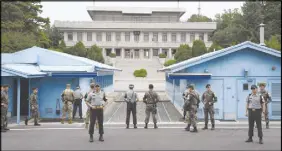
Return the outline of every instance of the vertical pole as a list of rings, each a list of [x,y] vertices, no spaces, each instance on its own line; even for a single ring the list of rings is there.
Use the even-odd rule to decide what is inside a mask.
[[[20,124],[20,97],[21,99],[20,92],[20,78],[18,78],[17,81],[17,124]]]
[[[28,105],[29,103],[28,108],[28,117],[30,117],[30,101],[28,96]],[[29,84],[28,91],[29,89],[28,94],[28,95],[32,94],[30,92],[30,78],[29,80]]]
[[[175,96],[175,79],[173,79],[173,104],[174,106]]]

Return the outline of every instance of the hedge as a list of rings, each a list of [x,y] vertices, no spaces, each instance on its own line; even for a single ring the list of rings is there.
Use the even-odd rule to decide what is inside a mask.
[[[169,60],[165,62],[164,65],[165,66],[169,66],[176,63],[176,60]]]
[[[141,69],[139,70],[135,70],[134,72],[134,76],[137,77],[146,77],[147,76],[147,72],[146,69]]]
[[[167,57],[166,54],[162,53],[160,53],[159,56],[159,58],[166,58]]]

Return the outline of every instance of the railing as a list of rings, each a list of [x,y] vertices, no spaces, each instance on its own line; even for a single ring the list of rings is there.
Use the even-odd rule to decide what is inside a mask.
[[[123,16],[107,15],[95,15],[94,17],[93,15],[93,20],[96,21],[122,21],[139,22],[178,22],[179,19],[177,17],[171,16],[161,16],[157,17],[149,16]]]

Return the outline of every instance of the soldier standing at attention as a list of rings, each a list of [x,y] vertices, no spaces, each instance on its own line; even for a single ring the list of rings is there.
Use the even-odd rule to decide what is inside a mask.
[[[268,92],[268,91],[265,90],[266,83],[259,83],[259,87],[260,89],[259,94],[262,95],[265,101],[265,112],[264,116],[266,124],[266,128],[269,129],[269,118],[268,109],[268,105],[271,101],[271,96]]]
[[[74,105],[73,114],[73,118],[75,117],[77,109],[78,106],[79,109],[79,115],[81,120],[82,118],[82,104],[83,94],[82,94],[79,86],[77,86],[75,91],[74,92]]]
[[[214,115],[214,106],[213,106],[214,104],[217,100],[214,92],[210,90],[212,89],[211,88],[210,84],[207,84],[206,87],[207,90],[203,93],[202,98],[202,102],[204,105],[204,111],[205,127],[204,126],[203,130],[208,129],[208,114],[209,114],[212,126],[211,130],[214,130],[215,126]]]
[[[259,140],[259,144],[263,144],[262,136],[263,137],[261,122],[261,116],[262,112],[264,115],[265,111],[265,105],[263,96],[260,95],[257,91],[257,87],[256,85],[252,85],[251,87],[252,93],[247,97],[246,104],[246,116],[248,116],[249,126],[249,133],[248,131],[249,138],[245,141],[248,142],[253,142],[252,136],[253,137],[254,122],[256,122],[258,131]]]
[[[185,128],[187,131],[194,132],[198,132],[197,127],[196,119],[197,107],[198,109],[199,96],[194,89],[194,84],[193,86],[192,84],[188,86],[188,92],[186,96],[186,100],[184,106],[185,109],[188,110],[189,113],[187,115],[187,119],[188,117],[187,122],[188,124],[186,128]],[[190,131],[190,127],[191,125],[195,128],[191,131]]]
[[[136,108],[138,99],[137,92],[136,94],[133,90],[134,86],[133,84],[130,84],[129,87],[130,90],[126,92],[124,97],[126,104],[127,102],[127,106],[126,123],[127,127],[126,125],[127,130],[129,128],[130,114],[132,111],[133,119],[134,128],[137,128],[137,122],[136,111],[137,113]]]
[[[32,115],[33,120],[34,118],[34,126],[40,126],[40,124],[38,124],[38,114],[39,116],[38,109],[38,98],[37,93],[38,95],[38,89],[36,88],[32,88],[33,92],[30,96],[30,108]],[[25,125],[28,125],[28,119],[25,120]]]
[[[160,101],[159,95],[154,91],[153,90],[153,86],[151,83],[149,86],[149,91],[145,93],[144,98],[143,96],[143,101],[146,105],[146,109],[145,111],[146,115],[145,122],[145,127],[143,128],[147,129],[148,128],[148,124],[150,116],[150,113],[152,113],[153,123],[154,121],[154,127],[155,129],[158,128],[157,125],[157,118],[156,120],[157,108],[156,103]]]
[[[66,115],[66,112],[68,112],[69,122],[67,123],[72,124],[73,103],[74,99],[74,93],[72,89],[71,90],[71,86],[72,85],[68,84],[67,83],[66,88],[63,92],[61,96],[64,104],[63,106],[62,119],[61,123],[64,124],[64,120]]]
[[[6,127],[7,125],[7,120],[8,122],[7,117],[8,106],[9,102],[8,93],[9,86],[7,85],[3,85],[1,88],[1,132],[7,132],[5,131],[10,130]]]
[[[100,90],[100,86],[99,85],[95,85],[95,91],[90,93],[87,98],[86,103],[89,106],[90,110],[90,125],[89,130],[90,138],[89,142],[93,142],[94,127],[96,119],[96,118],[98,119],[99,129],[99,135],[100,133],[99,141],[104,141],[103,136],[104,132],[103,127],[103,101],[105,101],[106,103],[107,100],[104,92]]]

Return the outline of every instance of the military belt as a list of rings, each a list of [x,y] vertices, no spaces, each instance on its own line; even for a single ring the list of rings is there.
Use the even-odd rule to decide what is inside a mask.
[[[103,106],[93,106],[93,109],[103,109]]]
[[[262,109],[250,109],[249,107],[249,110],[254,111],[258,111]]]

